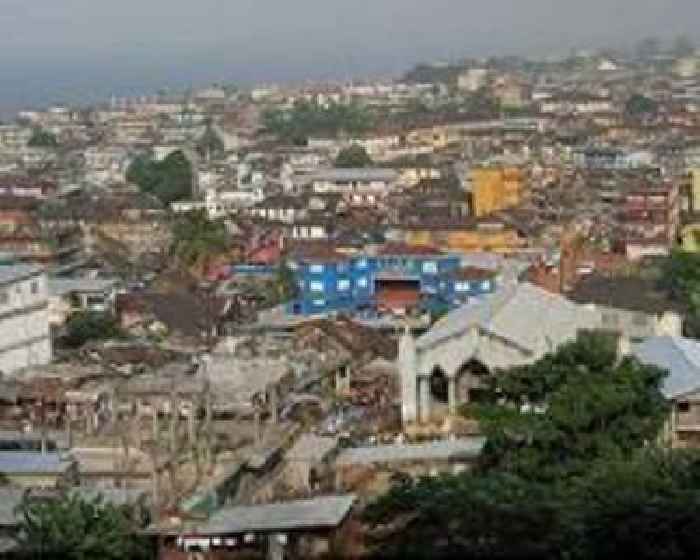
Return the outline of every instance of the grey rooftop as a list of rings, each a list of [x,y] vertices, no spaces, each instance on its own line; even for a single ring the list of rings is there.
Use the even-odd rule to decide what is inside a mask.
[[[2,264],[0,267],[0,285],[10,284],[36,276],[42,273],[42,269],[36,265],[24,264]]]
[[[386,168],[343,168],[341,169],[331,169],[316,171],[312,176],[313,180],[320,181],[350,181],[354,180],[375,181],[383,181],[390,182],[398,179],[398,174],[395,170]]]
[[[473,459],[479,456],[487,439],[483,437],[473,437],[454,440],[448,440],[416,444],[398,444],[353,448],[345,450],[337,459],[336,464],[341,466],[362,465],[369,465],[379,463],[406,462],[440,460],[446,461],[453,460],[466,460]]]
[[[666,398],[673,399],[693,392],[700,391],[700,343],[687,338],[663,336],[650,338],[642,343],[634,345],[632,349],[632,354],[644,363],[668,370],[669,374],[664,380],[661,389]]]
[[[252,506],[240,506],[222,509],[214,514],[207,525],[199,529],[200,533],[216,535],[233,534],[251,532],[267,532],[290,531],[308,529],[331,529],[339,526],[348,514],[356,499],[355,495],[342,495],[340,496],[328,496],[311,499]]]
[[[0,473],[13,474],[62,474],[69,468],[72,463],[63,459],[57,452],[49,452],[45,453],[37,452],[11,451],[0,451]]]

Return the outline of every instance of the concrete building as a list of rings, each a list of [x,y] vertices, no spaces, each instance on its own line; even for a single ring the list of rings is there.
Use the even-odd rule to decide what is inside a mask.
[[[48,364],[52,358],[52,347],[49,328],[48,305],[48,292],[46,276],[39,267],[23,264],[15,265],[0,265],[0,371],[8,375],[26,367]]]
[[[35,488],[52,489],[62,486],[73,486],[77,480],[77,467],[75,461],[63,459],[57,450],[52,452],[20,451],[0,451],[0,470],[12,486],[24,488]]]
[[[318,194],[333,193],[341,194],[349,204],[356,206],[375,206],[379,200],[385,197],[395,185],[398,179],[398,172],[392,169],[330,169],[317,172],[311,182],[313,192]]]
[[[344,449],[335,462],[336,470],[336,491],[349,491],[364,497],[371,497],[385,493],[390,489],[397,473],[415,479],[426,476],[435,476],[439,474],[457,474],[470,470],[479,457],[485,444],[486,438],[479,436],[475,437],[408,444],[401,443]]]
[[[473,267],[462,268],[459,256],[442,253],[428,246],[410,246],[399,244],[387,244],[375,254],[360,254],[350,257],[339,254],[310,255],[305,257],[291,257],[289,265],[294,270],[299,289],[298,297],[289,303],[289,311],[294,314],[310,315],[341,311],[378,310],[403,314],[413,310],[448,310],[469,300],[494,292],[497,284],[494,272]]]
[[[651,338],[642,343],[630,346],[630,353],[644,363],[656,366],[668,371],[668,375],[664,380],[661,388],[662,392],[672,405],[664,435],[665,442],[673,447],[680,448],[700,448],[700,343],[694,340],[678,337],[663,336]]]
[[[114,311],[117,280],[111,279],[85,278],[50,278],[49,283],[49,320],[52,325],[63,325],[72,313],[79,312],[110,313]]]
[[[617,333],[629,339],[641,340],[654,335],[670,334],[677,335],[678,322],[663,320],[650,320],[642,331],[638,321],[638,316],[627,311],[588,305],[580,305],[529,284],[507,286],[476,304],[460,307],[436,323],[432,329],[417,339],[407,332],[400,340],[398,362],[401,385],[402,417],[404,424],[429,423],[455,413],[459,404],[478,398],[481,387],[481,378],[496,371],[533,363],[562,344],[573,340],[581,330],[602,330]]]
[[[643,184],[627,189],[624,195],[620,213],[621,239],[626,254],[630,259],[634,260],[647,256],[667,255],[675,243],[680,221],[680,205],[679,188],[677,184],[672,182],[661,182],[650,184]]]

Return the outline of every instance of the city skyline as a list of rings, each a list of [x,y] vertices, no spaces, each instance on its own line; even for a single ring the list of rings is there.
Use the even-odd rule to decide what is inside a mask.
[[[512,0],[455,2],[440,0],[428,4],[414,1],[384,0],[363,11],[361,6],[305,0],[289,8],[269,2],[204,0],[195,5],[179,1],[153,0],[145,5],[127,0],[114,7],[83,0],[59,0],[47,6],[7,0],[0,15],[0,22],[7,31],[0,40],[0,65],[5,73],[0,91],[0,108],[9,111],[27,105],[88,102],[114,95],[141,95],[166,87],[180,89],[215,82],[243,84],[357,77],[397,74],[417,62],[514,53],[545,55],[593,45],[627,46],[648,35],[657,35],[667,40],[683,33],[695,38],[692,23],[700,14],[700,5],[689,0],[674,0],[674,10],[648,0],[623,0],[611,4],[598,0],[583,4],[535,0],[525,3]]]

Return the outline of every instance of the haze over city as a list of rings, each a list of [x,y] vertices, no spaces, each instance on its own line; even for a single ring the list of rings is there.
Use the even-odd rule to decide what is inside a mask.
[[[454,560],[595,560],[611,558],[694,560],[700,558],[700,29],[700,0],[276,0],[0,0],[0,559],[5,560]]]
[[[253,82],[355,77],[401,72],[414,62],[511,53],[539,55],[564,54],[573,47],[628,46],[649,34],[666,38],[682,34],[695,35],[694,21],[700,19],[700,3],[692,0],[655,1],[651,0],[593,0],[585,2],[542,0],[450,1],[382,0],[378,2],[349,2],[310,0],[287,3],[264,0],[202,0],[196,3],[179,0],[124,0],[116,4],[87,0],[55,0],[51,2],[3,1],[1,14],[0,61],[3,76],[0,91],[0,108],[15,108],[20,105],[93,100],[108,96],[147,93],[163,87],[181,88],[213,81],[242,84]]]

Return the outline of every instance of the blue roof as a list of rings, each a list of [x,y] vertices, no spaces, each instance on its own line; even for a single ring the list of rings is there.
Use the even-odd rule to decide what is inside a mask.
[[[46,453],[36,452],[6,451],[0,453],[0,473],[15,474],[53,474],[65,472],[71,464],[69,461],[63,460],[58,452],[50,452]]]
[[[666,397],[670,399],[700,390],[700,342],[688,338],[663,336],[664,337],[652,337],[641,343],[633,346],[632,354],[644,363],[668,370],[669,374],[665,379],[661,390]]]

